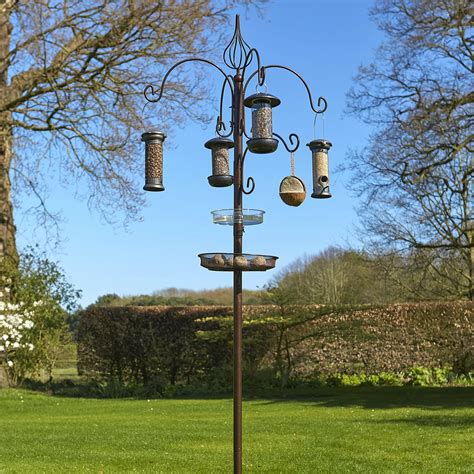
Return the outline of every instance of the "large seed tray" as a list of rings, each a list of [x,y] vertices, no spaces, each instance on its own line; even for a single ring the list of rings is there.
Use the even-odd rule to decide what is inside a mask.
[[[265,255],[244,254],[222,253],[204,253],[198,255],[201,260],[201,266],[213,271],[232,271],[236,270],[249,271],[265,271],[274,268],[278,257]]]

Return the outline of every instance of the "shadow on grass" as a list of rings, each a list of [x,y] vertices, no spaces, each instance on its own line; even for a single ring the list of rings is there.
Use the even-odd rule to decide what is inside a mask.
[[[384,409],[408,407],[434,409],[474,408],[474,387],[404,387],[355,387],[321,388],[313,390],[313,394],[293,393],[289,392],[277,398],[272,397],[265,403],[283,403],[287,401],[299,401],[303,403],[310,403],[321,407],[347,407],[352,406],[370,409]]]
[[[373,420],[373,423],[380,424],[414,425],[420,427],[435,427],[442,428],[465,429],[474,428],[474,415],[465,415],[467,414],[458,415],[450,413],[449,415],[442,415],[444,414],[434,415],[412,416],[392,418],[386,418],[383,420]]]
[[[412,408],[437,409],[474,408],[474,387],[412,387],[408,386],[386,387],[371,387],[367,386],[351,387],[313,387],[303,386],[296,388],[283,390],[272,388],[244,389],[244,400],[249,401],[259,400],[264,404],[273,404],[291,402],[310,404],[319,407],[359,407],[369,409]],[[180,387],[174,391],[164,390],[150,391],[143,387],[136,387],[129,389],[120,387],[115,391],[96,383],[79,383],[71,381],[64,381],[48,384],[30,382],[24,388],[54,396],[67,397],[129,399],[144,399],[163,398],[204,400],[217,399],[227,399],[233,397],[230,390],[215,391],[192,387]]]

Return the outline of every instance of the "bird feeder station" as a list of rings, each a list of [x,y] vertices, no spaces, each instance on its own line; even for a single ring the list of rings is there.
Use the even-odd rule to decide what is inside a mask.
[[[147,191],[164,191],[163,180],[163,143],[167,135],[159,131],[150,131],[142,134],[141,138],[144,143],[145,141],[145,184],[143,189]]]
[[[208,177],[209,184],[214,187],[224,187],[231,186],[233,182],[233,178],[229,172],[229,149],[234,148],[234,142],[228,138],[222,137],[216,137],[206,142],[204,146],[212,151],[212,175]]]
[[[261,154],[274,152],[278,146],[278,140],[273,138],[272,117],[272,108],[278,106],[282,101],[273,95],[266,93],[257,93],[248,97],[244,101],[244,105],[252,109],[252,138],[246,142],[250,152]]]
[[[316,139],[307,144],[312,152],[313,187],[313,192],[311,197],[321,199],[326,198],[330,198],[331,196],[329,185],[329,174],[328,151],[331,147],[332,143],[323,139]]]
[[[233,354],[234,466],[234,474],[242,474],[242,380],[243,274],[250,271],[261,272],[274,269],[278,257],[272,255],[243,253],[243,242],[245,228],[263,223],[264,210],[243,207],[244,196],[250,196],[255,188],[255,180],[250,176],[245,179],[244,165],[246,157],[252,153],[267,154],[276,151],[280,142],[292,156],[291,176],[285,177],[280,186],[280,198],[289,206],[298,206],[305,200],[306,190],[303,180],[295,176],[293,155],[301,143],[296,133],[289,134],[289,144],[273,130],[272,109],[281,103],[280,99],[266,92],[260,92],[246,96],[247,89],[252,80],[258,79],[257,88],[265,85],[266,71],[279,68],[297,77],[306,89],[311,109],[315,114],[323,114],[327,108],[327,101],[320,96],[315,107],[309,86],[301,75],[287,66],[279,65],[261,65],[259,50],[249,47],[241,35],[239,17],[237,14],[235,30],[232,39],[223,52],[223,61],[231,73],[223,67],[205,58],[193,57],[181,60],[172,66],[165,75],[159,89],[150,84],[144,90],[146,101],[156,103],[161,100],[167,79],[174,69],[183,64],[195,61],[211,66],[223,76],[219,112],[216,128],[216,137],[206,142],[204,146],[212,151],[212,175],[208,177],[209,184],[214,187],[233,186],[233,208],[212,211],[213,223],[233,227],[233,251],[216,251],[199,254],[201,265],[208,270],[233,272]],[[146,181],[144,189],[148,191],[163,191],[163,145],[165,135],[157,130],[142,134],[142,140],[145,144],[145,167]],[[332,144],[325,140],[314,140],[308,144],[313,153],[313,198],[330,197],[327,152]],[[229,93],[232,99],[230,106],[230,127],[227,133],[222,116],[225,109],[224,101]],[[246,132],[246,112],[251,108],[251,135]],[[231,171],[229,160],[229,149],[233,149],[233,162]],[[244,136],[247,140],[247,148],[244,143]],[[250,66],[254,70],[249,73]]]

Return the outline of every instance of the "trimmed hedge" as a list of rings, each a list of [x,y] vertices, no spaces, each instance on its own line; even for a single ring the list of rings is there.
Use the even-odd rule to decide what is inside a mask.
[[[250,306],[244,308],[244,364],[245,376],[255,383],[277,380],[285,384],[290,380],[312,380],[320,374],[355,373],[376,374],[382,372],[405,372],[412,367],[421,366],[429,368],[451,366],[461,374],[474,370],[474,306],[472,302],[445,302],[438,303],[398,304],[381,307],[362,308],[309,306]],[[232,361],[232,308],[219,306],[201,307],[103,307],[93,306],[83,312],[78,328],[78,366],[80,373],[95,376],[113,376],[124,382],[145,383],[158,379],[171,384],[204,382],[217,384],[222,388],[230,385]]]
[[[474,304],[470,302],[438,302],[436,303],[395,304],[377,308],[361,310],[346,314],[328,315],[308,323],[306,331],[315,335],[301,343],[297,350],[298,354],[304,356],[305,362],[297,366],[295,376],[300,377],[310,377],[316,370],[328,374],[336,372],[376,374],[382,372],[404,372],[413,367],[419,366],[430,368],[451,366],[458,373],[466,373],[474,370]]]
[[[204,374],[229,359],[231,349],[225,341],[209,342],[200,340],[196,334],[198,330],[218,328],[218,322],[199,322],[204,317],[219,317],[228,315],[229,309],[218,307],[169,307],[165,306],[145,307],[104,307],[92,306],[81,315],[77,333],[78,343],[78,373],[83,374],[117,377],[121,381],[132,381],[138,383],[147,383],[160,376],[173,384],[180,379],[189,382],[194,378]]]

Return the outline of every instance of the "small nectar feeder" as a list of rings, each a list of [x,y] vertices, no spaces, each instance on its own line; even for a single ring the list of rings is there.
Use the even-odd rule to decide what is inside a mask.
[[[214,187],[225,187],[233,184],[233,178],[229,173],[229,149],[234,147],[233,141],[229,139],[221,137],[215,137],[205,143],[205,147],[212,150],[212,175],[208,177],[209,184]]]
[[[316,139],[307,144],[312,152],[313,182],[313,192],[311,196],[313,198],[329,198],[332,196],[330,192],[329,183],[328,151],[331,147],[332,143],[323,139]]]
[[[244,101],[244,105],[252,109],[252,138],[246,142],[251,152],[261,154],[274,152],[278,146],[278,140],[273,138],[272,123],[272,108],[277,106],[282,102],[276,97],[267,93],[257,93],[247,97]]]
[[[296,207],[300,205],[305,200],[306,196],[306,188],[304,182],[299,178],[295,176],[294,165],[294,155],[295,154],[291,153],[291,176],[288,176],[283,179],[280,185],[279,193],[282,200],[285,204]]]
[[[142,188],[147,191],[164,191],[163,180],[163,143],[167,135],[159,131],[150,131],[142,134],[141,139],[145,144],[145,186]]]

